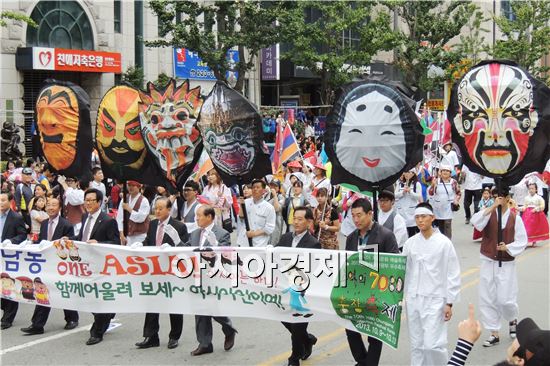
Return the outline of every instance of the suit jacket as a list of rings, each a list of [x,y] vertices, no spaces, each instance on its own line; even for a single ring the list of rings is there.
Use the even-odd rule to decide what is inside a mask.
[[[159,220],[155,218],[150,224],[148,230],[147,235],[143,242],[143,246],[156,246],[156,237]],[[172,226],[177,232],[182,243],[186,243],[188,240],[188,236],[187,229],[186,225],[179,221],[173,218],[169,218],[168,224]],[[166,243],[172,246],[174,246],[178,243],[174,243],[170,237],[165,231],[163,238],[163,243]]]
[[[230,233],[218,225],[214,224],[212,228],[212,232],[215,236],[215,237],[218,242],[218,246],[231,246]],[[194,246],[198,247],[200,244],[201,227],[191,232],[189,241],[185,244],[188,246]],[[208,239],[204,241],[206,245],[214,246],[215,245],[209,244]]]
[[[1,241],[8,239],[14,244],[18,244],[25,240],[27,236],[27,231],[24,220],[21,214],[17,213],[10,209],[8,211],[3,230],[1,234]]]
[[[321,245],[319,241],[313,236],[308,232],[300,239],[297,245],[298,248],[321,249]],[[277,246],[292,247],[292,244],[294,233],[289,232],[282,235]]]
[[[370,232],[367,240],[367,244],[379,244],[378,250],[379,252],[392,253],[399,253],[399,250],[395,236],[392,231],[382,226],[375,222]],[[346,250],[351,251],[358,251],[359,231],[360,230],[356,229],[347,237],[346,244]]]
[[[53,234],[52,239],[53,240],[61,239],[63,237],[70,237],[74,236],[74,228],[72,224],[66,219],[60,216],[59,216],[57,224]],[[41,223],[39,235],[37,242],[39,243],[43,240],[47,240],[48,232],[48,228],[49,220],[45,220]]]
[[[120,245],[120,236],[116,220],[110,217],[105,213],[101,212],[98,217],[91,231],[89,239],[91,240],[95,240],[99,243],[106,244],[113,244]],[[73,240],[82,241],[83,232],[85,228],[86,221],[88,216],[87,213],[82,216],[81,224],[82,223],[79,233],[75,236],[70,238]]]

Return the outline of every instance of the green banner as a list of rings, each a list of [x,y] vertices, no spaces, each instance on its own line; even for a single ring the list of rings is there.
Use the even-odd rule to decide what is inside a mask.
[[[365,333],[397,349],[400,328],[406,263],[406,256],[382,253],[370,253],[364,252],[355,254],[349,257],[345,266],[340,269],[346,271],[346,285],[336,284],[331,293],[331,301],[334,309],[341,318],[349,320],[359,332]]]

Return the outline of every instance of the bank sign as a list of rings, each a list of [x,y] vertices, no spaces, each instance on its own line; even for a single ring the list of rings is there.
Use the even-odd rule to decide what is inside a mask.
[[[199,57],[197,53],[185,48],[174,48],[173,54],[174,58],[174,74],[176,78],[199,80],[210,80],[215,81],[216,79],[213,72]],[[227,56],[230,66],[230,71],[227,72],[227,80],[236,82],[239,73],[236,70],[236,66],[239,60],[239,55],[238,50],[229,50]]]
[[[119,53],[84,50],[67,49],[43,47],[32,47],[32,68],[35,70],[75,71],[82,72],[99,72],[104,73],[108,72],[117,73],[121,73],[121,54]]]

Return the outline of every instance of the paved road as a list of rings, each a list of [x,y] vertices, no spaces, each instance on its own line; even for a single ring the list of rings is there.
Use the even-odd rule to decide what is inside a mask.
[[[63,331],[64,322],[61,310],[53,310],[43,335],[25,336],[19,329],[30,324],[33,307],[22,304],[13,327],[1,333],[1,360],[3,365],[103,365],[107,364],[138,365],[284,365],[290,350],[290,336],[279,322],[245,318],[233,318],[234,324],[238,331],[235,348],[228,352],[223,351],[223,335],[218,324],[214,322],[214,353],[194,358],[188,354],[197,346],[194,333],[194,317],[185,315],[184,332],[179,347],[169,351],[166,347],[169,324],[167,316],[161,316],[161,347],[144,350],[135,350],[134,343],[142,339],[143,314],[118,314],[115,322],[121,325],[106,334],[103,342],[94,346],[84,346],[93,316],[81,313],[80,327],[72,331]],[[527,250],[519,259],[517,264],[520,287],[519,295],[520,317],[532,316],[542,328],[550,329],[550,286],[549,260],[550,244],[544,242],[540,247]],[[454,243],[461,262],[462,276],[462,301],[453,308],[455,314],[449,324],[449,350],[454,347],[457,323],[467,316],[467,303],[478,304],[479,244],[471,241],[472,227],[465,224],[461,215],[453,221]],[[353,365],[353,359],[347,346],[343,327],[328,323],[311,323],[309,330],[319,338],[312,357],[302,365]],[[484,333],[469,358],[469,365],[491,365],[504,358],[505,351],[510,341],[507,336],[501,337],[501,344],[489,349],[481,348],[481,342],[488,333]],[[380,365],[407,365],[409,360],[408,329],[404,321],[397,351],[384,346]],[[503,330],[507,329],[503,322]]]

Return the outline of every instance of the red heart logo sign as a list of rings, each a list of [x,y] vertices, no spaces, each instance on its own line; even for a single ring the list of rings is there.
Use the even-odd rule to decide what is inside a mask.
[[[44,66],[46,66],[51,62],[52,56],[51,51],[43,51],[39,53],[39,59],[40,63]]]

